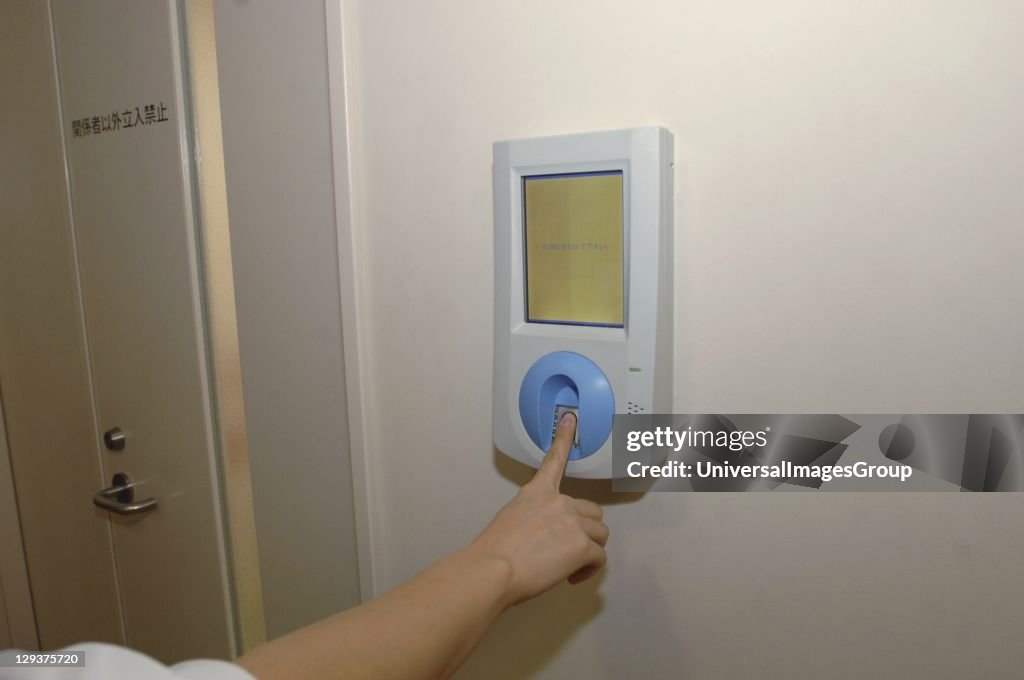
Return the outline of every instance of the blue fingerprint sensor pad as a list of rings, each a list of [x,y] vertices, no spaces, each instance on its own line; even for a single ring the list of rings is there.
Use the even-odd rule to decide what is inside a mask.
[[[563,414],[573,412],[577,421],[565,475],[584,478],[611,478],[611,432],[615,413],[670,413],[672,409],[672,192],[673,136],[664,127],[639,128],[497,142],[493,150],[495,244],[494,441],[498,451],[536,468],[552,444]]]

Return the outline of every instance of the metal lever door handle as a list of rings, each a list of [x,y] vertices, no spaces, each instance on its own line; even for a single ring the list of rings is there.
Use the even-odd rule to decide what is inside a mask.
[[[124,473],[116,473],[112,481],[113,485],[97,492],[93,497],[93,504],[102,509],[122,515],[131,515],[145,513],[157,507],[157,501],[152,498],[139,501],[134,500],[133,484]]]

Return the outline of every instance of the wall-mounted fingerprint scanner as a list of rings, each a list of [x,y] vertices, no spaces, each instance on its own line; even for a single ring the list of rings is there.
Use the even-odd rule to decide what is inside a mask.
[[[552,427],[552,438],[554,438],[563,416],[567,413],[572,413],[576,419],[573,442],[571,448],[576,451],[580,450],[579,433],[579,409],[575,406],[556,404],[555,409]]]
[[[536,468],[550,447],[561,416],[570,409],[578,416],[577,429],[565,474],[570,477],[611,478],[611,433],[615,412],[672,413],[672,190],[673,138],[669,131],[655,127],[496,142],[493,166],[495,236],[494,439],[497,450]]]

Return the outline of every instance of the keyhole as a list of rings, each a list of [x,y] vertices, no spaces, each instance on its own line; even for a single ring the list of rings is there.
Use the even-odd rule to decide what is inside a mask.
[[[104,444],[109,451],[122,451],[125,447],[126,434],[119,427],[115,427],[103,433],[103,438]]]

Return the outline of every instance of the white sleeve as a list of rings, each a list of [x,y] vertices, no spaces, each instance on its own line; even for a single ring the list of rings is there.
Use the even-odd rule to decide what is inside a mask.
[[[182,662],[168,667],[141,653],[127,648],[105,643],[77,643],[55,653],[84,652],[85,667],[45,668],[0,668],[0,680],[136,680],[142,678],[149,680],[256,680],[253,676],[239,666],[223,660],[195,660]]]

